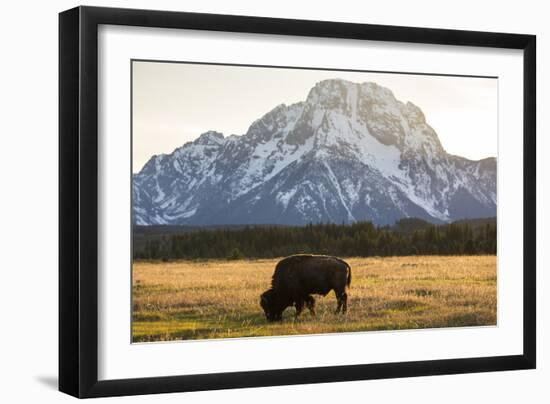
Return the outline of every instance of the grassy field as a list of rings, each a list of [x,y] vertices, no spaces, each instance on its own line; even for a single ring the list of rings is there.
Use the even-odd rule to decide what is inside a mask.
[[[277,260],[206,261],[202,262],[183,261],[166,263],[158,262],[135,262],[133,268],[133,342],[303,334],[358,331],[496,325],[496,256],[412,256],[407,257],[345,258],[352,268],[352,283],[349,293],[348,312],[345,316],[333,314],[337,303],[333,291],[325,297],[317,296],[317,317],[312,317],[306,309],[297,321],[294,320],[294,308],[286,309],[282,323],[267,323],[259,304],[259,295],[270,286],[271,277]]]

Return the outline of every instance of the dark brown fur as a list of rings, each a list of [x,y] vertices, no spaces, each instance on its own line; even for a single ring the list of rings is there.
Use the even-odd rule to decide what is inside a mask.
[[[347,309],[347,291],[351,282],[351,268],[346,262],[336,257],[317,255],[294,255],[281,260],[277,265],[272,278],[272,287],[261,295],[260,303],[268,321],[280,321],[284,310],[288,307],[295,305],[297,318],[306,304],[312,314],[314,314],[315,299],[310,295],[316,294],[324,296],[334,289],[337,300],[337,314],[341,309],[344,314]]]

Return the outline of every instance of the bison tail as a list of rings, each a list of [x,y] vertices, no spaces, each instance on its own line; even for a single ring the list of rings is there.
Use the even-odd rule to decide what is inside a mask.
[[[349,288],[351,283],[352,277],[352,273],[351,268],[348,264],[348,272],[347,281],[347,285]]]

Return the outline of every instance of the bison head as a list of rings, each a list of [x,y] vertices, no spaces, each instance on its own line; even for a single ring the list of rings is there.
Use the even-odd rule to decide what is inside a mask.
[[[267,321],[273,322],[274,321],[282,321],[282,313],[285,309],[279,303],[276,293],[273,289],[269,289],[260,296],[260,304],[265,314]]]

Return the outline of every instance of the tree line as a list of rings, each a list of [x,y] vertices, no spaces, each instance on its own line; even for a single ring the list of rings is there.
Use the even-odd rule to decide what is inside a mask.
[[[479,222],[462,221],[449,224],[434,225],[419,219],[402,219],[393,226],[378,227],[369,222],[358,222],[351,224],[310,224],[298,227],[268,226],[246,226],[238,228],[224,228],[204,229],[180,233],[175,232],[141,235],[138,243],[134,234],[134,259],[159,259],[164,260],[213,258],[218,259],[271,258],[300,253],[326,254],[340,256],[392,256],[415,255],[453,255],[496,254],[497,244],[497,235],[496,220],[492,219]]]

